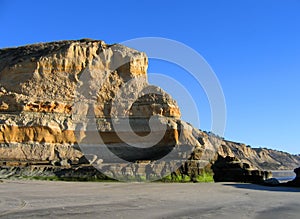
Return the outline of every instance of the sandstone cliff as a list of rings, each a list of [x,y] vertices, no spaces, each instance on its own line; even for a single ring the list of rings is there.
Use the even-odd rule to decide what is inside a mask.
[[[300,156],[296,155],[292,155],[286,152],[279,151],[265,148],[252,148],[242,143],[239,143],[226,140],[223,140],[218,150],[218,154],[222,155],[223,157],[227,156],[236,157],[240,159],[241,161],[250,163],[255,166],[261,169],[268,170],[292,170],[299,166],[300,166]]]
[[[159,177],[170,171],[174,171],[188,159],[197,160],[195,166],[199,166],[202,161],[201,155],[204,150],[209,153],[215,150],[211,144],[204,147],[204,142],[201,138],[204,134],[180,120],[180,111],[175,101],[161,89],[147,83],[147,72],[148,61],[145,54],[118,44],[108,45],[102,41],[92,40],[80,40],[38,44],[15,48],[0,49],[0,159],[3,166],[22,166],[56,168],[77,168],[81,165],[86,165],[88,161],[99,164],[98,168],[103,172],[115,178],[125,173],[130,175],[145,174],[145,168],[151,169],[147,172]],[[170,153],[172,157],[167,157],[168,161],[172,160],[172,165],[164,160],[157,165],[155,161]],[[148,148],[134,147],[130,145],[142,146],[148,143]],[[136,162],[136,167],[132,167],[132,162]],[[197,150],[198,157],[194,155]]]
[[[244,145],[223,140],[194,128],[180,119],[180,110],[172,97],[159,88],[148,84],[147,79],[148,58],[145,54],[118,44],[110,45],[98,40],[79,40],[37,44],[14,48],[0,49],[0,175],[7,177],[13,175],[37,175],[80,176],[83,167],[85,174],[97,175],[99,170],[106,175],[115,178],[137,177],[151,179],[160,178],[171,173],[186,175],[194,179],[212,164],[217,157],[217,153],[224,157],[233,156],[245,162],[250,175],[252,170],[263,168],[289,169],[293,166],[299,164],[299,158],[273,151],[252,149]]]

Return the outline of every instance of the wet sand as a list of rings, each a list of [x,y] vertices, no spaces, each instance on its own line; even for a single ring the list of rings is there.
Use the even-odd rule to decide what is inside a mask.
[[[187,183],[183,184],[173,183],[110,183],[88,182],[60,182],[38,181],[20,181],[4,180],[0,185],[0,218],[134,218],[228,218],[232,219],[249,218],[268,219],[285,218],[300,218],[300,189],[296,188],[274,187],[267,187],[250,184],[226,183]]]

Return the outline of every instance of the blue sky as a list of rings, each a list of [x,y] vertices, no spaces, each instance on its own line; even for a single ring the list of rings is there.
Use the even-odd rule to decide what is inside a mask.
[[[300,33],[300,0],[239,0],[179,1],[114,1],[55,1],[10,1],[0,0],[0,20],[1,24],[0,39],[0,48],[40,42],[68,39],[91,38],[104,40],[108,43],[121,42],[138,37],[163,37],[179,41],[194,49],[202,55],[213,69],[222,86],[226,100],[227,112],[227,122],[225,134],[225,138],[246,143],[254,147],[267,147],[300,154],[300,147],[298,139],[300,135]],[[188,90],[197,104],[200,120],[200,129],[210,130],[210,108],[204,92],[184,71],[177,66],[155,60],[150,60],[149,72],[162,73],[167,75],[182,83]],[[185,97],[170,88],[171,94],[176,98],[183,109],[183,118],[191,123],[195,122],[189,108],[185,106]]]

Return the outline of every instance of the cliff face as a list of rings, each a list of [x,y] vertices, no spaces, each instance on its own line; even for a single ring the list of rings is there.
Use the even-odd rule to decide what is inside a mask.
[[[250,163],[256,167],[261,169],[268,170],[292,170],[295,168],[300,166],[300,156],[296,155],[292,155],[288,153],[264,148],[252,148],[244,144],[230,141],[223,140],[221,145],[218,150],[218,154],[224,157],[227,156],[236,157],[242,161]]]
[[[148,58],[145,54],[118,44],[108,45],[101,40],[84,40],[64,41],[31,45],[0,50],[0,161],[1,173],[20,175],[29,174],[43,174],[47,172],[65,175],[68,171],[73,177],[78,169],[85,168],[85,173],[96,174],[89,164],[91,163],[104,174],[115,178],[137,176],[160,178],[172,172],[193,177],[197,176],[217,158],[217,152],[224,157],[233,156],[252,165],[245,165],[251,170],[260,168],[275,169],[289,169],[299,164],[299,158],[282,153],[249,148],[244,145],[223,140],[194,128],[180,119],[180,110],[172,97],[159,88],[148,84],[147,79]]]
[[[180,120],[180,111],[175,101],[161,89],[147,84],[147,73],[148,61],[145,54],[118,44],[108,45],[102,41],[92,40],[80,40],[39,44],[0,50],[0,160],[3,166],[41,166],[49,168],[71,168],[86,164],[84,157],[91,162],[99,164],[99,169],[106,173],[121,173],[128,172],[136,174],[136,169],[141,174],[145,172],[146,164],[150,172],[161,177],[166,168],[173,169],[164,161],[155,166],[151,161],[160,159],[173,150],[171,159],[175,162],[174,168],[179,166],[188,159],[194,160],[196,167],[208,162],[207,156],[212,156],[215,149],[206,135]],[[109,150],[97,152],[100,137],[102,147],[104,144]],[[147,144],[153,146],[145,149],[132,147],[130,145],[142,145]],[[114,171],[109,170],[112,164],[118,170]],[[132,167],[131,162],[135,162],[138,167]],[[138,164],[141,159],[144,163]]]

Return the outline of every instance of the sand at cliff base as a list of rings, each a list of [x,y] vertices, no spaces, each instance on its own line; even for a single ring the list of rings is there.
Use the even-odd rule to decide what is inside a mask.
[[[270,218],[274,219],[279,218],[299,218],[300,212],[300,189],[295,188],[273,187],[266,187],[250,184],[224,183],[187,183],[183,184],[171,183],[117,183],[73,182],[29,181],[22,181],[4,180],[0,185],[0,217],[3,218],[232,218]]]

